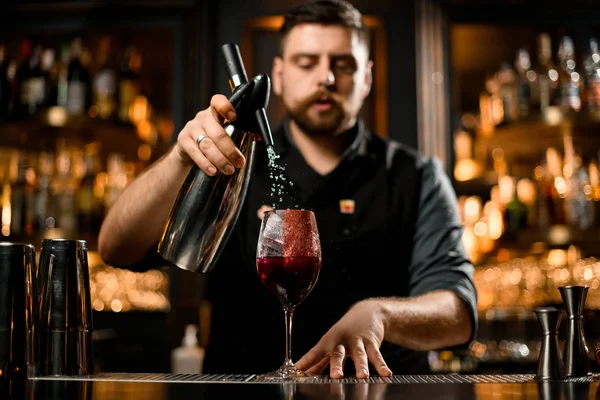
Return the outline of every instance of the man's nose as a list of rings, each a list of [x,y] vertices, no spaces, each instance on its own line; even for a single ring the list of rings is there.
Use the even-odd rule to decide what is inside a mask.
[[[335,76],[330,66],[328,65],[329,66],[324,66],[320,68],[319,75],[319,85],[323,85],[325,87],[330,87],[335,85]]]

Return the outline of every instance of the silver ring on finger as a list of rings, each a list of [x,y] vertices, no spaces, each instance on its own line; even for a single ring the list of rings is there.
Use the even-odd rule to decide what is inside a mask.
[[[200,146],[201,142],[207,137],[204,135],[200,135],[196,140],[197,145]]]

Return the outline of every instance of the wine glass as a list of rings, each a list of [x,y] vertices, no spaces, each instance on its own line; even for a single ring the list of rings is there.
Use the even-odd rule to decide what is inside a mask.
[[[256,260],[258,274],[263,284],[278,298],[285,313],[286,335],[286,356],[284,362],[278,370],[257,377],[260,379],[274,381],[291,380],[311,376],[297,369],[292,361],[291,341],[292,337],[292,316],[295,309],[311,291],[318,279],[322,261],[319,235],[315,215],[312,211],[297,209],[272,209],[264,213],[261,225],[258,242]]]

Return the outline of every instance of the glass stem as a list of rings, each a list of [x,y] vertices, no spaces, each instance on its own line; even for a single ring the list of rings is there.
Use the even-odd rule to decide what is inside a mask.
[[[284,364],[289,366],[293,365],[292,358],[292,350],[291,346],[292,340],[292,325],[293,309],[286,309],[285,312],[286,337],[286,358]]]

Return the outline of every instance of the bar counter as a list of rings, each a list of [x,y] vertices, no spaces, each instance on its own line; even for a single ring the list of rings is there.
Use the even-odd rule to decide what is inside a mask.
[[[255,375],[191,375],[112,373],[101,373],[96,375],[77,377],[48,377],[25,380],[0,381],[0,399],[53,400],[137,400],[208,399],[256,399],[267,400],[274,399],[289,400],[314,399],[359,400],[410,399],[480,400],[491,399],[522,399],[569,400],[600,399],[600,374],[594,374],[587,377],[550,382],[537,382],[532,375],[398,375],[388,378],[374,377],[364,380],[351,377],[335,380],[324,377],[319,377],[310,382],[296,383],[269,383],[258,381]]]

